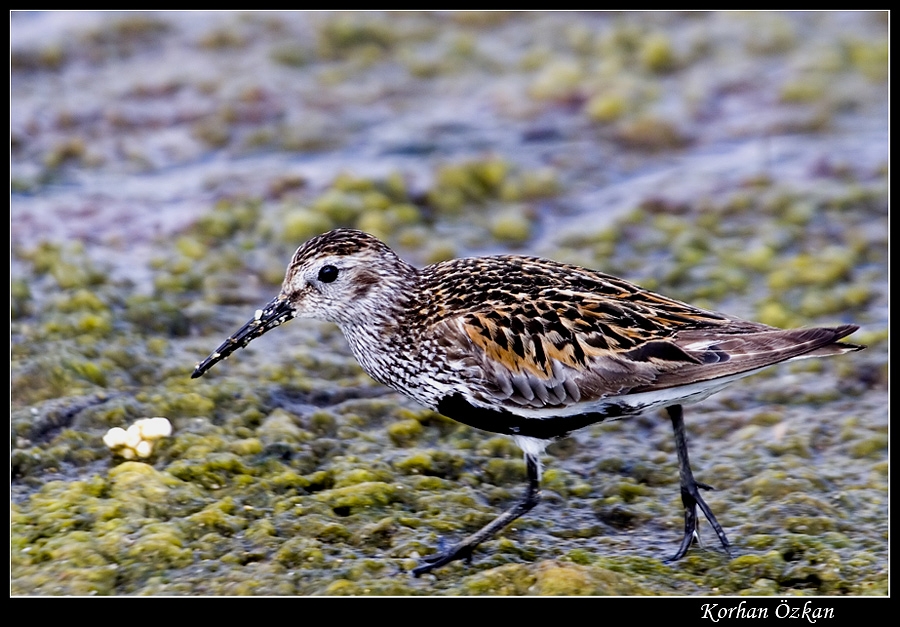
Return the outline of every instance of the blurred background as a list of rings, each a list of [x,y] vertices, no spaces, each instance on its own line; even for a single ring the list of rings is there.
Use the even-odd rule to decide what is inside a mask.
[[[250,13],[12,12],[11,17],[11,590],[13,594],[672,594],[887,594],[888,13],[882,12],[622,12]],[[195,365],[277,293],[289,257],[305,239],[341,225],[371,231],[416,265],[473,254],[536,254],[609,272],[693,304],[783,327],[855,323],[867,351],[773,368],[685,410],[695,475],[718,488],[707,499],[735,546],[733,558],[696,546],[678,564],[661,564],[676,550],[682,527],[677,465],[668,419],[655,414],[586,429],[547,450],[543,504],[476,552],[472,566],[456,563],[418,581],[408,575],[417,558],[480,527],[507,506],[524,486],[525,466],[511,441],[453,423],[386,390],[363,374],[335,326],[298,320],[256,341],[198,381],[188,378]],[[142,461],[123,461],[102,443],[106,431],[153,415],[169,418],[175,430]]]

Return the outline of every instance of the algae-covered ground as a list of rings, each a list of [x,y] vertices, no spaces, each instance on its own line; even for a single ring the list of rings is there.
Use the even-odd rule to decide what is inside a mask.
[[[888,593],[887,14],[876,12],[826,13],[264,13],[12,13],[11,20],[11,591],[12,595],[883,595]],[[361,372],[336,326],[300,319],[273,331],[194,381],[192,368],[276,294],[289,256],[306,238],[341,225],[372,231],[419,265],[456,256],[502,252],[538,254],[615,274],[679,299],[779,326],[860,324],[851,341],[868,345],[865,351],[771,368],[685,410],[690,452],[697,479],[717,488],[706,497],[735,547],[728,557],[704,521],[703,545],[671,565],[683,524],[671,425],[662,412],[589,427],[547,449],[541,505],[478,549],[471,563],[456,562],[418,579],[409,575],[418,558],[481,527],[508,506],[524,488],[525,464],[512,441],[455,423],[383,388]],[[145,460],[114,457],[101,440],[107,430],[153,416],[167,417],[175,429]]]

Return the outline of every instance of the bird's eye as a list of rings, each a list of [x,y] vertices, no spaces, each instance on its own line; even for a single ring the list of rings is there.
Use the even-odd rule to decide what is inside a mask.
[[[319,271],[318,276],[318,281],[325,283],[330,283],[336,280],[339,272],[338,268],[332,265],[327,265],[322,267]]]

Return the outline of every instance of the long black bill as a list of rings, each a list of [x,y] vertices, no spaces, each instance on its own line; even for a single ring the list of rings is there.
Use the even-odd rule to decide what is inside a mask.
[[[291,319],[296,315],[289,301],[282,296],[278,296],[269,303],[262,309],[256,311],[254,318],[250,320],[226,340],[212,353],[195,367],[190,378],[198,378],[204,374],[217,363],[227,358],[230,354],[274,328]]]

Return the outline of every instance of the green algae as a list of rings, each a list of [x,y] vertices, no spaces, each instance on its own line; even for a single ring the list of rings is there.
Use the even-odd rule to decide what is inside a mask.
[[[335,512],[339,512],[343,515],[362,509],[386,506],[403,499],[403,492],[393,485],[376,481],[366,481],[360,483],[330,490],[325,490],[317,493],[316,498],[328,504]]]
[[[545,561],[532,566],[513,564],[498,567],[477,575],[467,577],[464,581],[464,593],[474,595],[523,595],[578,596],[615,595],[634,594],[636,589],[616,573],[600,568],[590,568],[572,563]]]
[[[329,230],[333,227],[334,223],[327,215],[323,215],[318,209],[312,209],[298,208],[291,211],[282,224],[282,233],[284,242],[290,244],[304,241],[316,235]]]
[[[395,445],[402,446],[411,446],[415,444],[423,430],[421,423],[418,420],[405,420],[393,423],[387,427],[387,433]]]
[[[670,39],[665,33],[653,33],[643,39],[638,55],[641,63],[647,70],[657,73],[666,73],[675,69],[678,62]]]
[[[107,278],[104,268],[99,267],[85,254],[84,247],[78,243],[65,246],[58,245],[47,242],[43,242],[31,250],[18,250],[14,253],[22,259],[30,263],[34,272],[38,275],[48,274],[54,279],[59,288],[65,290],[81,288],[94,288],[105,283]]]
[[[521,244],[527,241],[531,235],[531,225],[528,218],[521,210],[514,207],[507,211],[494,217],[491,224],[491,234],[496,240],[510,244]]]

